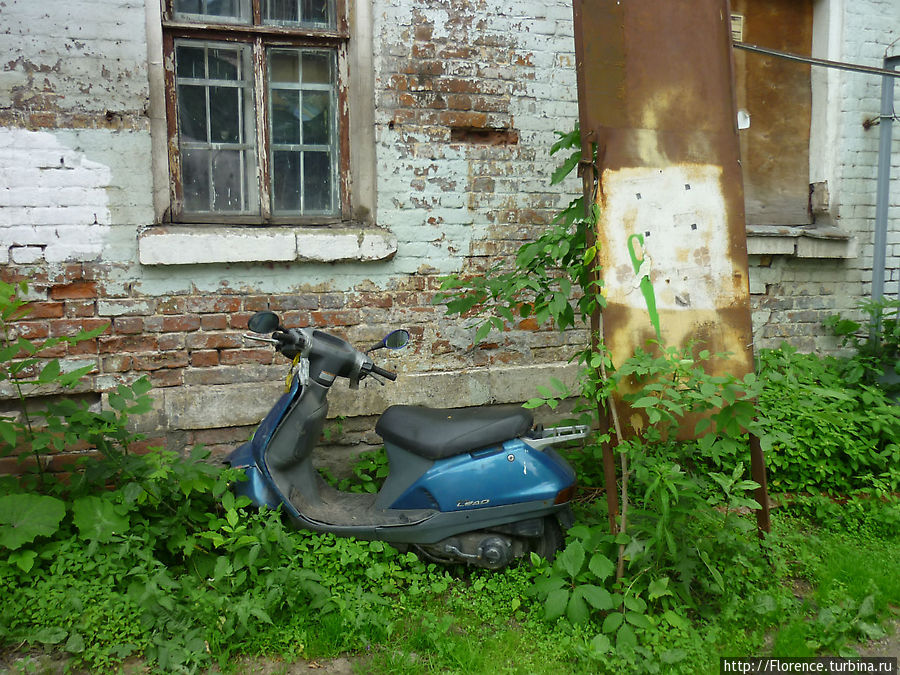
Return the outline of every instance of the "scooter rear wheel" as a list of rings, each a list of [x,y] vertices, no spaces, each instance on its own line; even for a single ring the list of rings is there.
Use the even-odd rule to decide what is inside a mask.
[[[532,550],[540,556],[549,562],[553,561],[558,550],[562,548],[564,541],[562,530],[556,517],[552,516],[548,516],[544,520],[543,534],[533,540]]]

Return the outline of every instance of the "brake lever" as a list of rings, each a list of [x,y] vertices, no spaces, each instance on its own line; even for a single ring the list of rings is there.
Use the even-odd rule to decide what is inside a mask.
[[[244,339],[274,344],[279,344],[279,340],[272,338],[263,337],[255,335],[247,334],[243,334],[242,337]]]

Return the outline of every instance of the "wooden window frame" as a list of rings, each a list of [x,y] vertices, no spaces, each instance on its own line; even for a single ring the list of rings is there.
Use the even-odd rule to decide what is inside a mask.
[[[261,0],[250,0],[253,24],[219,23],[175,20],[174,0],[162,0],[162,30],[167,132],[170,214],[171,222],[253,225],[329,225],[349,221],[351,216],[351,187],[348,57],[350,30],[345,0],[335,0],[336,27],[332,29],[263,25],[261,18]],[[255,116],[259,213],[250,215],[185,213],[179,144],[175,63],[175,42],[184,39],[250,45],[252,54],[253,88]],[[305,47],[334,49],[336,53],[337,121],[338,214],[331,216],[273,215],[271,193],[271,163],[268,79],[266,49],[273,47],[301,48]]]

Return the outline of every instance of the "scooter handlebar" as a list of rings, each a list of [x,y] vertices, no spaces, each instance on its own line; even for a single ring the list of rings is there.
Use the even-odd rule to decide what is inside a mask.
[[[383,369],[373,364],[371,371],[373,374],[378,375],[387,379],[394,382],[397,378],[397,374],[393,372]]]

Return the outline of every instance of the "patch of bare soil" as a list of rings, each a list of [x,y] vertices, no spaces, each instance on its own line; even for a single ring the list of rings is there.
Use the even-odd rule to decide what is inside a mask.
[[[336,659],[300,660],[289,663],[278,659],[261,657],[253,658],[244,657],[235,661],[226,672],[217,668],[207,671],[207,675],[220,675],[224,672],[234,673],[238,675],[353,675],[362,669],[362,659],[341,657]],[[87,675],[89,671],[68,669],[69,658],[63,654],[31,652],[33,653],[12,653],[0,655],[0,675],[24,673],[39,675]],[[140,675],[150,671],[140,660],[130,660],[123,664],[118,672],[124,675]]]

